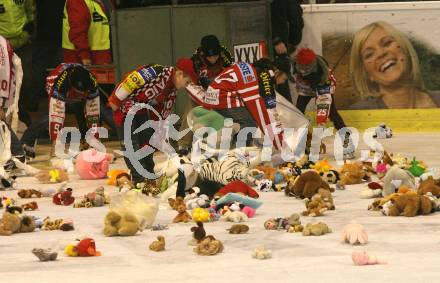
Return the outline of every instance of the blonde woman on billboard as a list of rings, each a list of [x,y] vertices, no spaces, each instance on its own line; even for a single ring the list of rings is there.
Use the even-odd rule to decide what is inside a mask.
[[[424,85],[420,70],[418,57],[414,48],[409,40],[404,34],[388,23],[379,21],[380,22],[374,22],[364,27],[355,33],[351,50],[350,71],[354,87],[362,100],[351,107],[361,109],[370,108],[431,108],[440,106],[440,98],[429,95],[424,89]]]

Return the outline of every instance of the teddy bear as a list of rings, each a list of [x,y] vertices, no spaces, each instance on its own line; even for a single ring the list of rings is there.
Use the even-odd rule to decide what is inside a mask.
[[[419,214],[424,215],[430,214],[432,211],[432,203],[428,196],[421,196],[414,192],[408,192],[400,195],[398,197],[388,202],[384,205],[383,212],[385,215],[392,216],[399,216],[403,214],[406,217],[413,217]]]
[[[22,216],[17,213],[4,212],[2,219],[0,219],[0,235],[4,235],[8,236],[17,233],[22,233],[33,232],[35,229],[35,220],[31,217],[24,215]]]
[[[324,212],[328,210],[327,206],[324,202],[320,194],[316,194],[309,200],[310,199],[305,199],[306,211],[303,211],[302,214],[304,216],[309,216],[313,217],[320,216],[324,214]]]
[[[171,198],[169,199],[168,200],[171,207],[178,212],[178,215],[173,219],[173,223],[177,223],[182,222],[186,223],[191,221],[192,219],[191,215],[186,211],[186,206],[182,197],[176,197],[176,199],[175,200]]]
[[[300,218],[300,214],[295,213],[288,217],[286,217],[270,218],[264,222],[264,228],[267,230],[288,230],[293,227],[293,229],[298,231],[303,229],[301,228],[303,228],[301,224]]]
[[[35,201],[31,202],[30,202],[22,205],[23,210],[28,211],[33,211],[38,209],[38,205],[37,202],[33,202]]]
[[[367,177],[366,173],[363,168],[363,165],[359,163],[345,163],[340,170],[340,178],[339,185],[343,186],[348,185],[359,184]]]
[[[59,230],[62,222],[63,222],[63,219],[57,219],[53,220],[49,217],[46,217],[43,221],[43,226],[42,224],[41,230],[48,231]]]
[[[333,231],[324,223],[320,222],[318,223],[310,223],[305,226],[302,233],[304,237],[305,236],[311,236],[311,235],[315,236],[319,236],[323,235],[327,233],[331,233]]]
[[[396,192],[397,189],[401,186],[406,186],[412,189],[415,189],[415,181],[413,176],[408,171],[403,169],[396,165],[393,165],[387,172],[383,180],[383,186],[382,195],[387,196]]]
[[[385,204],[396,198],[402,194],[398,193],[394,193],[392,194],[381,198],[377,198],[368,206],[368,210],[378,211],[382,210]]]
[[[104,225],[103,234],[108,237],[115,236],[132,236],[136,234],[139,230],[139,223],[137,218],[131,213],[127,211],[121,215],[117,212],[113,211],[109,211],[106,215],[104,221]]]
[[[77,200],[74,204],[74,208],[79,208],[84,207],[88,208],[95,207],[99,207],[103,206],[107,203],[109,202],[107,197],[104,192],[104,188],[101,186],[102,187],[98,187],[95,191],[84,196],[81,200]]]
[[[95,149],[89,149],[84,151],[80,152],[76,159],[75,166],[76,171],[80,178],[84,180],[102,179],[106,177],[109,169],[109,165],[113,157],[111,154],[100,152]]]
[[[36,198],[40,198],[42,197],[42,193],[40,191],[33,189],[20,189],[17,193],[17,195],[21,198],[32,198],[34,195]]]
[[[231,234],[243,234],[248,232],[249,230],[249,226],[242,224],[234,224],[228,229],[226,230]]]
[[[325,181],[323,181],[319,174],[315,171],[311,170],[303,173],[296,179],[291,189],[287,189],[285,192],[286,195],[289,196],[293,195],[299,198],[311,198],[317,193],[320,188],[325,189],[331,192],[335,190],[329,186]]]
[[[260,247],[255,248],[252,253],[252,257],[256,259],[268,259],[272,257],[272,255],[271,251],[267,249],[263,246],[258,246]]]
[[[196,224],[198,225],[190,228],[192,229],[190,229],[193,234],[193,240],[196,242],[194,243],[198,243],[205,238],[206,234],[206,232],[204,229],[203,223],[199,221]]]
[[[235,211],[227,210],[221,217],[222,220],[227,221],[238,223],[241,222],[245,222],[248,220],[248,216],[244,213],[240,211]]]
[[[71,188],[67,188],[66,190],[59,192],[54,195],[52,199],[54,204],[68,206],[74,203],[75,199],[72,195],[72,190]]]
[[[417,192],[420,195],[425,195],[429,192],[430,193],[436,197],[440,197],[440,187],[436,182],[432,176],[428,176],[428,178],[420,183]]]
[[[193,192],[186,195],[184,199],[184,201],[186,205],[188,210],[191,210],[195,208],[205,208],[209,206],[209,198],[207,195],[201,194],[203,195],[197,195],[200,191],[200,189],[196,187],[192,188]]]
[[[209,235],[202,239],[194,249],[195,252],[200,255],[209,256],[217,254],[223,251],[224,248],[222,243],[213,236]]]
[[[55,169],[53,170],[42,170],[33,176],[42,183],[46,184],[47,183],[58,183],[68,181],[69,179],[67,172],[63,170]]]
[[[165,250],[165,238],[162,236],[158,236],[157,239],[157,241],[154,241],[150,244],[149,249],[153,251],[157,252]]]

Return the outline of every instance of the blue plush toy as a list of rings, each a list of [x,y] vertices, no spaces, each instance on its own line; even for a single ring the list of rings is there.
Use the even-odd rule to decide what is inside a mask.
[[[257,209],[263,204],[260,200],[248,197],[240,194],[234,193],[229,193],[224,196],[218,200],[216,202],[217,206],[221,206],[223,204],[238,202],[244,205],[244,206],[248,206],[252,208]]]

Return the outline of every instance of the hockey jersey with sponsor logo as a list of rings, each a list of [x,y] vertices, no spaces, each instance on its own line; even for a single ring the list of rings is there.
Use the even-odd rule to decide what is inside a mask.
[[[153,111],[148,111],[151,119],[155,120],[162,119],[166,119],[171,113],[176,100],[176,90],[173,81],[175,70],[173,67],[163,66],[157,64],[153,65],[144,65],[129,73],[125,77],[116,87],[108,101],[120,108],[114,114],[116,124],[121,125],[130,108],[137,103],[144,103],[153,107],[161,117],[158,117]]]
[[[273,142],[273,144],[277,149],[281,149],[283,136],[282,126],[276,115],[276,103],[273,79],[273,73],[269,70],[264,70],[259,72],[250,64],[243,62],[238,62],[227,68],[218,76],[212,81],[207,90],[195,85],[189,85],[186,89],[193,100],[198,104],[208,109],[222,109],[246,107],[257,124],[263,133],[269,135]]]
[[[0,36],[0,105],[3,109],[7,107],[14,101],[15,87],[15,81],[14,66],[12,60],[14,53],[12,47],[8,41],[4,37]]]
[[[89,73],[90,77],[93,82],[93,90],[88,92],[86,98],[83,93],[79,93],[72,88],[68,79],[70,73],[74,67],[79,67],[84,68],[81,64],[71,63],[62,63],[46,77],[46,88],[49,98],[49,131],[51,140],[56,140],[59,132],[64,126],[66,103],[73,103],[80,102],[85,100],[85,116],[88,128],[98,128],[100,111],[100,103],[98,85],[96,79],[90,71]]]

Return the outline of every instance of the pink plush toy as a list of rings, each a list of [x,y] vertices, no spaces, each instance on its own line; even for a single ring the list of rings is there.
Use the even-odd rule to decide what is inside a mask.
[[[94,149],[90,149],[81,152],[78,156],[76,160],[75,166],[77,174],[79,175],[81,179],[89,180],[94,179],[101,179],[107,177],[107,173],[109,169],[109,164],[112,159],[112,155],[101,152]]]
[[[377,174],[380,177],[378,178],[382,178],[385,175],[389,168],[389,167],[390,166],[385,163],[381,162],[377,164],[375,170]]]
[[[354,264],[357,265],[370,265],[381,264],[385,264],[384,262],[380,262],[376,257],[376,256],[365,251],[359,252],[361,251],[354,251],[352,254],[352,259]]]
[[[241,211],[249,217],[247,218],[251,218],[256,214],[256,210],[254,209],[249,206],[245,206]]]

